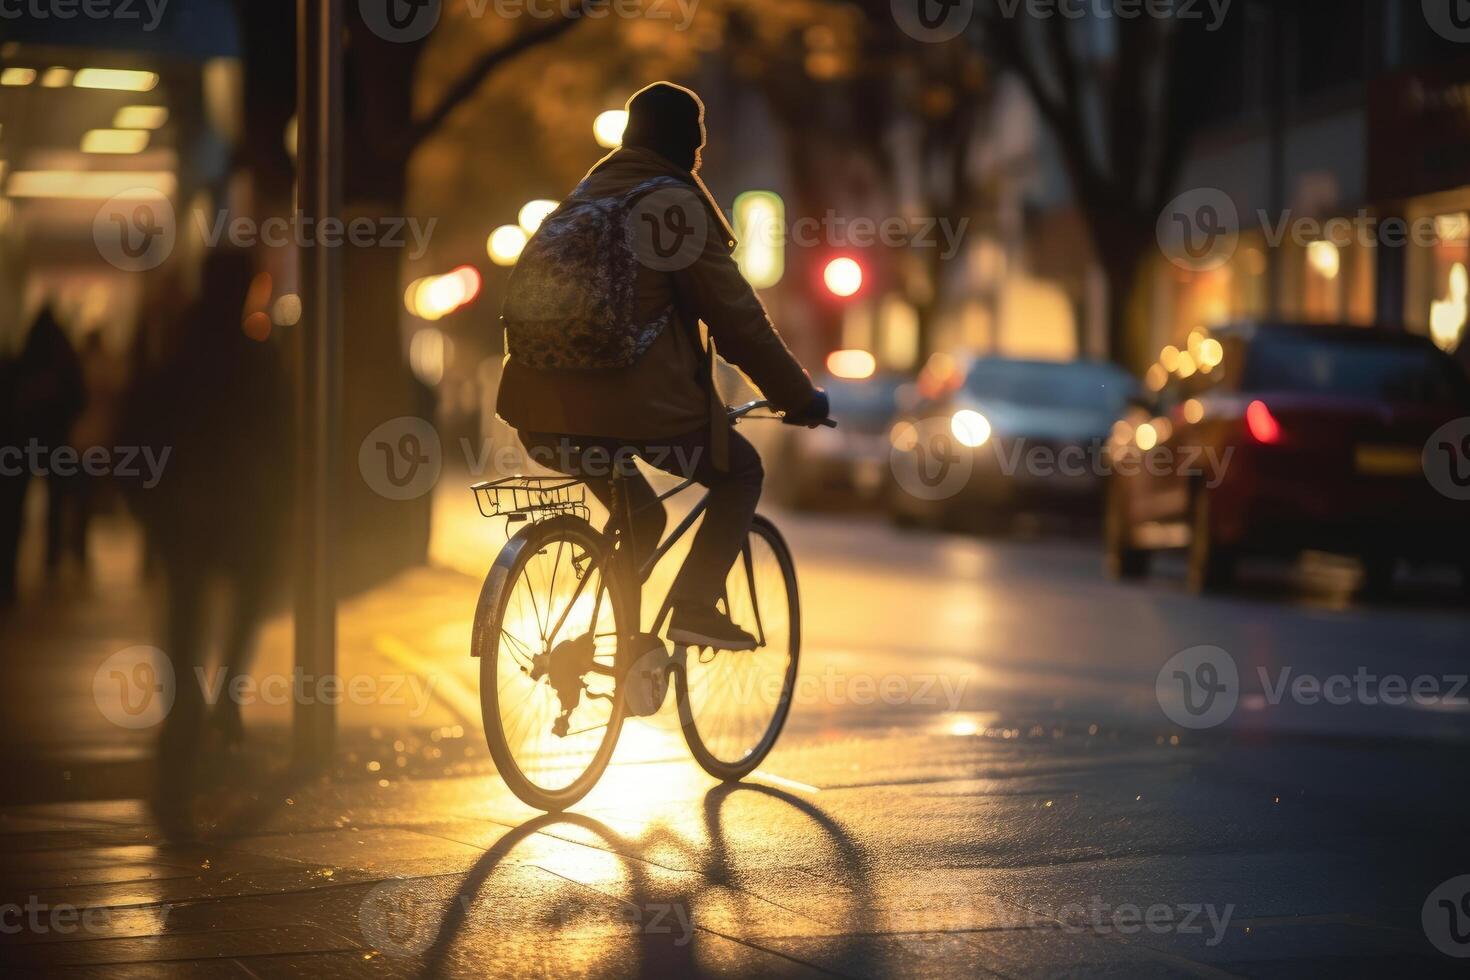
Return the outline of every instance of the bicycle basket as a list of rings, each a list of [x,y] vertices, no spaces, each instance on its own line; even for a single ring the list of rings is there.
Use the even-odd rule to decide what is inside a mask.
[[[528,520],[537,521],[560,515],[570,515],[588,519],[591,513],[585,501],[586,487],[581,481],[562,476],[546,477],[515,476],[474,485],[472,489],[475,493],[477,505],[482,515],[488,518],[504,517],[509,524]]]

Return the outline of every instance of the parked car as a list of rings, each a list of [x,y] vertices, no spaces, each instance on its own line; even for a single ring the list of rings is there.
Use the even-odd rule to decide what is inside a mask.
[[[773,494],[783,504],[799,509],[812,509],[844,504],[876,502],[888,462],[888,429],[896,413],[898,392],[907,379],[901,375],[884,373],[861,379],[844,379],[827,375],[814,380],[828,392],[832,417],[839,421],[838,428],[779,427],[778,441],[770,469]]]
[[[1334,326],[1244,325],[1214,330],[1203,346],[1207,370],[1172,376],[1157,397],[1140,401],[1114,429],[1105,522],[1106,565],[1115,576],[1131,579],[1145,575],[1154,549],[1187,548],[1190,587],[1199,592],[1227,586],[1242,553],[1294,554],[1309,548],[1361,557],[1370,587],[1387,587],[1399,559],[1445,559],[1465,566],[1470,560],[1470,526],[1463,504],[1435,491],[1422,468],[1427,439],[1442,425],[1470,414],[1470,383],[1456,364],[1424,338],[1401,331]]]
[[[947,378],[920,377],[923,399],[899,417],[892,429],[892,478],[885,496],[889,513],[898,524],[926,523],[958,528],[1001,529],[1021,510],[1096,514],[1101,496],[1102,457],[1109,428],[1138,389],[1135,379],[1115,365],[1091,361],[1053,362],[986,357],[955,364]]]

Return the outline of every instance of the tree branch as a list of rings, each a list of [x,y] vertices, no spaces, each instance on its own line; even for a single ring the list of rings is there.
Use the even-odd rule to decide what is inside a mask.
[[[578,5],[567,16],[536,30],[524,32],[505,44],[488,52],[463,76],[446,91],[437,104],[425,117],[414,123],[405,142],[404,155],[409,155],[425,140],[435,132],[458,106],[472,95],[493,71],[525,52],[549,42],[565,33],[582,19],[588,0],[579,0]]]

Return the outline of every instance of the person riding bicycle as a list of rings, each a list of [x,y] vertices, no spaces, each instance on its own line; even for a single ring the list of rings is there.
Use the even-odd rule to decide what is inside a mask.
[[[691,89],[658,81],[629,98],[623,144],[594,166],[565,203],[542,223],[513,275],[505,316],[509,353],[497,399],[497,414],[515,429],[534,460],[585,480],[597,499],[611,506],[611,466],[619,466],[632,514],[632,552],[640,565],[655,551],[668,519],[652,488],[630,463],[634,454],[659,469],[692,479],[710,490],[708,509],[670,593],[673,605],[668,638],[675,643],[729,650],[753,650],[756,640],[717,607],[725,581],[753,524],[764,475],[759,453],[730,426],[712,379],[714,351],[742,370],[789,423],[814,424],[827,418],[830,403],[786,346],[732,256],[734,235],[697,174],[706,137],[703,103]],[[561,291],[592,289],[591,318],[603,317],[624,297],[638,328],[613,356],[596,359],[568,346],[606,340],[544,314],[545,334],[536,334],[533,309],[569,308]],[[637,247],[638,261],[618,266],[616,239],[605,256],[588,257],[589,226],[606,227],[577,217],[590,214],[626,215],[633,235],[646,229],[654,238]],[[539,262],[545,295],[521,302],[516,290],[532,295]],[[596,202],[619,202],[598,212]]]

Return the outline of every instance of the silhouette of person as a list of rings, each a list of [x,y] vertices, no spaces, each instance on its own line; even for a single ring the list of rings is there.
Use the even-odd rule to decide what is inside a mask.
[[[201,296],[183,315],[177,332],[179,347],[156,372],[140,380],[128,412],[129,443],[172,450],[156,487],[132,486],[131,501],[144,526],[150,554],[162,570],[167,595],[165,646],[176,676],[176,698],[160,737],[155,808],[164,828],[179,835],[189,833],[188,805],[194,788],[199,745],[206,731],[203,692],[199,676],[211,631],[203,611],[208,587],[222,583],[231,595],[231,613],[223,631],[224,686],[207,728],[232,748],[244,738],[239,705],[227,696],[233,679],[244,673],[280,566],[290,518],[292,446],[289,383],[274,346],[248,338],[241,325],[253,271],[247,254],[217,250],[206,257]]]
[[[52,563],[59,518],[56,491],[59,482],[53,470],[56,450],[64,447],[71,428],[82,409],[84,396],[80,361],[48,304],[40,311],[29,332],[22,352],[9,369],[13,380],[5,386],[10,395],[4,413],[10,420],[0,425],[11,429],[0,445],[20,449],[21,457],[10,451],[0,461],[0,578],[0,605],[15,601],[16,579],[25,495],[31,477],[46,474],[48,487],[47,562]]]
[[[627,103],[628,121],[621,146],[597,164],[572,193],[571,200],[624,198],[657,181],[699,210],[692,214],[665,213],[665,225],[695,231],[687,261],[662,264],[642,255],[632,275],[624,276],[609,257],[578,254],[569,258],[585,265],[604,261],[607,271],[593,277],[604,294],[631,290],[639,324],[666,322],[652,343],[630,366],[604,371],[560,370],[537,364],[512,348],[498,393],[497,413],[517,431],[532,458],[582,478],[603,504],[611,503],[611,480],[590,465],[597,458],[626,460],[630,454],[709,487],[708,508],[671,591],[673,610],[668,636],[674,642],[732,650],[754,649],[756,639],[717,607],[727,574],[741,550],[755,516],[764,474],[757,449],[732,429],[713,382],[710,351],[698,330],[702,320],[721,354],[745,372],[788,420],[813,424],[827,418],[829,403],[784,343],[732,256],[733,234],[697,174],[706,134],[703,102],[687,88],[659,81],[635,93]],[[649,483],[630,464],[622,470],[633,516],[633,553],[639,562],[653,554],[667,519]],[[558,220],[554,213],[542,231]]]

